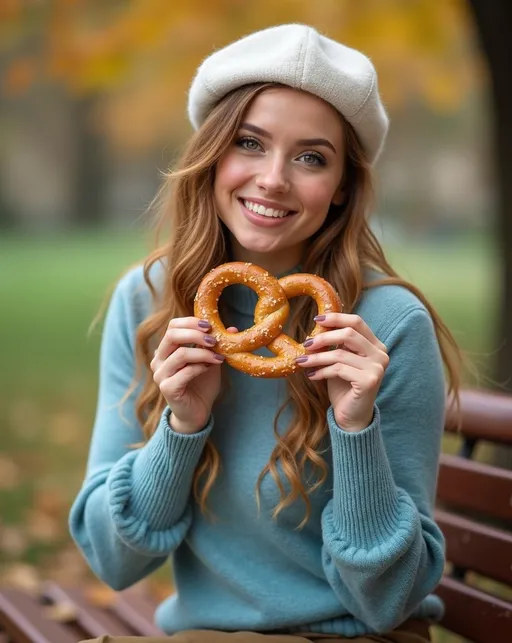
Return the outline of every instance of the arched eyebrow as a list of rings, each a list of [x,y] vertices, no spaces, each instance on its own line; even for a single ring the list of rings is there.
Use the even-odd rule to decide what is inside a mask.
[[[336,153],[336,149],[327,139],[321,138],[313,138],[311,139],[301,139],[297,141],[297,145],[304,146],[323,146],[327,147]],[[248,122],[241,123],[240,129],[244,129],[250,131],[268,139],[272,140],[272,135],[265,130]]]

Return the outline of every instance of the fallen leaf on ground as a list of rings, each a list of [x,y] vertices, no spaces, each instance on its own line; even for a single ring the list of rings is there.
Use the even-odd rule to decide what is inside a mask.
[[[9,414],[8,421],[11,428],[11,433],[27,441],[35,439],[40,433],[42,421],[43,413],[39,406],[34,400],[27,398],[21,398],[14,401],[9,409]]]
[[[22,480],[22,472],[20,467],[11,458],[6,455],[0,455],[0,490],[11,490],[19,486]]]
[[[83,418],[76,412],[66,411],[59,411],[51,415],[48,419],[48,437],[51,442],[58,445],[68,445],[76,443],[85,433],[85,426]]]
[[[53,517],[37,510],[33,509],[26,513],[25,521],[27,532],[31,540],[42,543],[49,544],[56,541],[62,533],[62,527],[60,522]]]
[[[75,607],[70,603],[61,602],[51,605],[45,606],[42,610],[47,619],[63,623],[70,623],[76,621],[78,613]]]
[[[95,584],[86,588],[84,593],[86,597],[94,606],[102,608],[109,608],[115,604],[117,597],[115,591],[103,584]]]
[[[0,578],[1,584],[22,590],[32,595],[39,595],[41,584],[41,579],[37,569],[27,564],[21,563],[17,563],[9,566],[3,570]]]
[[[29,539],[24,529],[17,525],[6,525],[4,524],[0,533],[0,551],[5,554],[11,557],[19,557],[26,551],[29,546]]]

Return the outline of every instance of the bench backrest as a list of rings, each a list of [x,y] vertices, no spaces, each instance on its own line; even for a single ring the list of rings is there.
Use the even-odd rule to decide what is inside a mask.
[[[461,397],[462,414],[460,432],[462,444],[458,455],[442,455],[439,472],[436,519],[446,538],[446,549],[449,569],[436,592],[445,601],[446,611],[442,624],[447,629],[477,643],[512,643],[512,471],[473,460],[477,446],[482,442],[512,446],[512,397],[480,391],[465,390]],[[448,415],[446,427],[447,431],[454,432],[458,430],[453,415]]]

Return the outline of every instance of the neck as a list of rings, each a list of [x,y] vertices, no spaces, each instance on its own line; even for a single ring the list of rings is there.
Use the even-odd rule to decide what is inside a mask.
[[[234,261],[249,262],[259,266],[273,275],[278,275],[286,273],[294,268],[301,262],[303,255],[303,248],[291,248],[273,253],[267,253],[248,250],[240,245],[236,240],[232,239],[231,243],[232,255]]]

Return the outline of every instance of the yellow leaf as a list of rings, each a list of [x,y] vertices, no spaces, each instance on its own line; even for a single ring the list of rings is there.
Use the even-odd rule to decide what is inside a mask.
[[[12,459],[5,455],[0,454],[0,490],[11,490],[19,486],[22,480],[22,473],[20,468]]]
[[[24,529],[18,525],[7,525],[3,524],[0,533],[0,551],[4,554],[10,557],[15,558],[21,557],[25,552],[29,545],[29,540]]]
[[[2,584],[22,590],[33,596],[39,595],[41,585],[41,581],[39,573],[35,568],[27,564],[21,563],[17,563],[9,566],[4,570],[1,578]]]
[[[109,587],[103,584],[95,583],[85,589],[85,595],[87,599],[92,605],[105,609],[113,606],[117,599],[116,593]]]
[[[29,58],[21,58],[14,61],[6,70],[2,83],[4,91],[9,95],[19,95],[27,91],[30,86],[33,82],[36,75],[36,65],[35,61]]]
[[[72,604],[64,602],[60,602],[55,604],[46,606],[43,607],[42,611],[45,617],[49,620],[56,621],[60,623],[71,623],[76,621],[78,614],[77,610]]]

